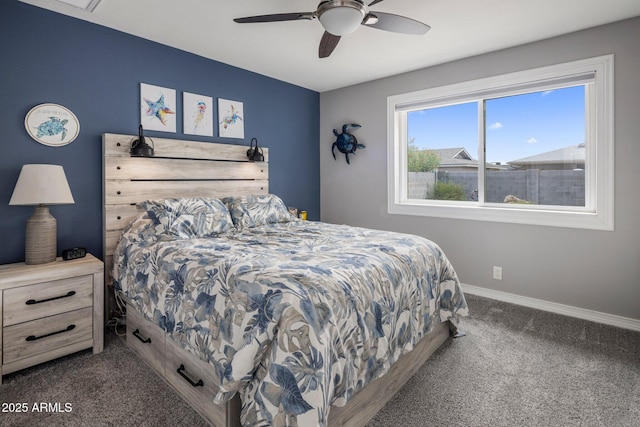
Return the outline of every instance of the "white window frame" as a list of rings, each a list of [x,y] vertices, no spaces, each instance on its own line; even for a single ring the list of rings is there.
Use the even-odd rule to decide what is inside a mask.
[[[393,214],[427,216],[460,219],[614,231],[614,55],[602,56],[428,89],[387,97],[388,159],[388,213]],[[582,81],[593,81],[586,94],[587,117],[585,165],[585,207],[504,204],[483,202],[484,182],[484,128],[479,124],[478,177],[479,202],[407,199],[407,111],[447,105],[493,97],[548,89]],[[479,111],[480,124],[484,122],[484,111]]]

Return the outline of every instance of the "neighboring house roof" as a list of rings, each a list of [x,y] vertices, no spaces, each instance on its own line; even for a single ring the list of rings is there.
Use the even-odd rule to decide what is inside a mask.
[[[515,166],[524,166],[534,164],[556,164],[567,163],[584,164],[585,160],[585,144],[578,144],[580,145],[571,146],[560,149],[550,151],[512,161],[506,162],[510,165]]]
[[[440,162],[439,168],[468,167],[477,169],[478,165],[478,161],[472,157],[464,147],[458,147],[454,148],[432,149],[428,150],[438,155]],[[501,169],[505,168],[504,166],[488,164],[486,169]]]
[[[473,159],[463,146],[457,148],[432,149],[428,150],[438,155],[440,162],[439,167],[473,167],[477,168],[478,165],[477,160]]]

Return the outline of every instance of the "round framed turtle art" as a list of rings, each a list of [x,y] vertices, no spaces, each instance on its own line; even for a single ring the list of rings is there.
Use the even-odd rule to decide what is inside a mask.
[[[33,139],[42,144],[49,146],[61,146],[66,145],[75,140],[79,133],[79,122],[76,116],[68,109],[60,105],[49,103],[34,106],[28,113],[25,118],[25,127],[28,133]]]

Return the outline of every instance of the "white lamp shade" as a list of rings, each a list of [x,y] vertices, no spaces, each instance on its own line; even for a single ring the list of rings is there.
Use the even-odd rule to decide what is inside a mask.
[[[63,167],[59,165],[39,164],[25,164],[22,168],[12,195],[9,205],[42,205],[73,204],[74,200],[69,187]]]
[[[323,12],[318,18],[326,31],[337,36],[343,36],[354,32],[361,24],[364,18],[363,10],[344,5],[344,6],[331,8]]]

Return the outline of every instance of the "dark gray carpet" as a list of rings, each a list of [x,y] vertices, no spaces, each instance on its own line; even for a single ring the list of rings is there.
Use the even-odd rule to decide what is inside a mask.
[[[483,426],[640,426],[640,333],[571,318],[468,295],[472,316],[462,321],[461,328],[468,336],[445,343],[367,427]],[[107,333],[104,352],[96,356],[86,351],[5,376],[0,389],[0,403],[26,402],[30,410],[26,413],[0,413],[0,426],[202,426],[207,425],[174,392],[145,365],[112,333]],[[65,403],[71,404],[71,412],[40,413],[31,411],[33,403],[57,403],[64,411]]]
[[[640,426],[640,333],[527,308],[484,298],[467,295],[472,316],[462,321],[460,327],[468,336],[446,342],[372,421],[368,426],[509,426]]]

